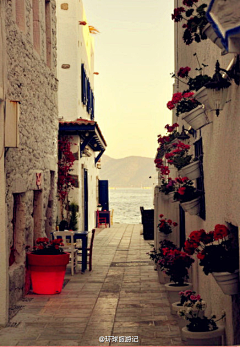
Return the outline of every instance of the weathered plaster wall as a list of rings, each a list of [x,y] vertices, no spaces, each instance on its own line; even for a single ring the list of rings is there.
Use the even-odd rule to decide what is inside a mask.
[[[7,2],[5,23],[7,46],[6,52],[7,64],[7,99],[20,101],[19,134],[19,148],[8,148],[5,159],[6,185],[7,230],[9,234],[8,249],[14,245],[15,250],[15,262],[9,269],[10,295],[10,303],[11,307],[22,295],[24,290],[25,255],[25,246],[33,243],[33,238],[44,234],[46,221],[51,224],[55,224],[56,196],[55,191],[57,172],[57,137],[58,131],[57,108],[56,50],[56,31],[55,0],[50,0],[51,16],[51,69],[46,64],[45,1],[39,2],[40,36],[40,49],[39,54],[33,47],[33,25],[32,0],[25,0],[25,28],[22,32],[16,23],[15,0]],[[21,207],[24,211],[18,213],[21,217],[19,221],[21,234],[16,235],[13,245],[13,222],[14,194],[18,194]],[[39,190],[42,194],[40,210],[42,215],[34,215],[34,191],[38,190],[36,183],[36,173],[42,173],[42,184]],[[50,195],[51,195],[52,207],[51,214],[46,215]],[[51,173],[55,172],[55,178],[51,180]],[[33,230],[38,222],[38,230]]]

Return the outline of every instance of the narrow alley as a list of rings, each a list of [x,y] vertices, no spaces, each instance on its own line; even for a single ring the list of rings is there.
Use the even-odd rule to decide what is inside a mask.
[[[17,303],[16,311],[8,326],[0,330],[0,346],[6,346],[83,346],[107,346],[118,345],[143,346],[147,345],[164,346],[182,345],[177,323],[171,314],[166,292],[163,285],[159,284],[157,272],[153,269],[153,264],[146,253],[150,250],[149,241],[144,240],[141,234],[142,225],[124,224],[114,224],[111,228],[97,229],[96,237],[94,241],[93,260],[93,269],[91,273],[87,270],[84,274],[78,273],[71,277],[69,266],[65,278],[65,285],[60,295],[28,295],[21,301]]]

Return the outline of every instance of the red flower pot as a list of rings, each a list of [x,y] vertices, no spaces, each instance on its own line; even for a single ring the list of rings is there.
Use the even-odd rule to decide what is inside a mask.
[[[53,255],[47,255],[27,254],[28,268],[30,275],[32,283],[33,292],[37,294],[57,294],[61,292],[62,288],[67,265],[69,262],[69,256],[68,252],[63,254]]]

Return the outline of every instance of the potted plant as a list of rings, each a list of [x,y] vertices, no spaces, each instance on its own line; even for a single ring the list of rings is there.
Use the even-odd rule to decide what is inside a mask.
[[[172,20],[175,22],[179,22],[183,20],[186,22],[182,26],[185,30],[183,34],[183,40],[186,45],[190,45],[194,41],[198,43],[202,40],[208,39],[203,30],[208,22],[205,9],[207,6],[207,4],[202,4],[199,6],[195,5],[199,0],[183,0],[182,3],[183,6],[174,9],[172,16]]]
[[[228,229],[225,225],[218,224],[214,226],[214,230],[207,233],[206,231],[202,229],[197,231],[193,231],[185,242],[184,249],[189,255],[196,253],[197,257],[200,261],[199,265],[203,266],[203,270],[206,275],[211,273],[222,290],[224,294],[230,295],[239,294],[239,281],[238,276],[239,262],[238,247],[234,245],[233,239],[230,237],[230,233]]]
[[[200,211],[200,200],[202,193],[202,192],[197,190],[193,185],[193,182],[186,177],[179,177],[174,180],[177,182],[178,186],[174,195],[174,199],[178,201],[180,201],[180,203],[185,212],[187,212],[192,215],[197,215]]]
[[[171,144],[173,149],[170,152],[165,154],[165,158],[167,159],[167,163],[171,164],[179,170],[183,167],[191,163],[192,155],[189,154],[190,145],[185,144],[179,140],[177,141],[179,142]]]
[[[180,67],[179,72],[178,70],[177,74],[172,74],[172,77],[176,79],[187,86],[187,88],[186,92],[193,91],[194,91],[194,98],[202,104],[204,104],[204,105],[207,110],[211,108],[210,107],[208,100],[208,95],[207,91],[205,87],[206,83],[210,82],[211,81],[211,77],[203,72],[203,69],[207,67],[208,65],[202,63],[200,66],[200,64],[197,55],[197,53],[194,53],[193,56],[196,56],[199,67],[194,69],[199,73],[196,77],[191,77],[190,78],[189,73],[192,69],[188,66],[184,67]],[[201,121],[206,123],[201,125],[201,126],[205,125],[208,120],[207,116],[202,114],[201,113],[201,117],[197,117],[202,119],[201,120]],[[197,122],[200,122],[199,118]],[[195,122],[196,124],[196,119]]]
[[[158,272],[159,283],[164,284],[169,282],[170,278],[161,268],[159,264],[158,264],[160,259],[162,259],[163,255],[163,249],[166,248],[173,249],[177,249],[177,247],[172,241],[165,239],[159,242],[160,248],[159,246],[158,252],[155,248],[154,245],[150,244],[153,248],[147,253],[149,256],[151,260],[153,260],[156,265],[157,265],[156,269]]]
[[[100,204],[97,205],[97,210],[100,211],[102,211],[102,205]]]
[[[172,221],[171,219],[163,218],[164,216],[165,215],[161,214],[158,216],[160,217],[159,224],[158,223],[157,227],[160,233],[165,234],[163,235],[167,235],[171,233],[172,233],[172,228],[177,226],[179,224],[177,223]]]
[[[191,346],[191,345],[198,346],[222,346],[222,336],[224,333],[224,327],[217,326],[216,322],[224,318],[225,314],[223,314],[221,318],[215,321],[216,316],[214,315],[209,318],[204,315],[204,311],[206,307],[206,303],[202,300],[198,300],[194,303],[188,301],[184,303],[183,308],[178,311],[179,316],[190,322],[186,326],[182,328],[182,337],[186,345]]]
[[[178,93],[174,93],[172,98],[167,104],[167,108],[170,110],[174,110],[172,109],[176,108],[176,115],[177,117],[181,114],[192,111],[194,109],[201,104],[196,100],[194,98],[194,93],[192,92],[186,92],[180,93],[182,92],[176,92]]]
[[[178,300],[178,295],[179,291],[187,290],[192,288],[192,284],[186,282],[189,278],[188,274],[188,270],[191,266],[194,261],[194,259],[190,257],[187,253],[176,249],[163,248],[163,257],[159,260],[159,264],[162,270],[166,272],[166,274],[170,276],[170,281],[175,283],[168,283],[164,285],[168,293],[169,300],[171,304]]]
[[[171,193],[174,194],[175,190],[175,186],[176,182],[169,177],[168,177],[166,181],[164,177],[162,177],[162,184],[159,189],[162,193],[163,199],[166,201],[171,194]]]
[[[27,253],[27,267],[29,271],[31,279],[33,292],[37,294],[57,294],[61,292],[67,265],[69,262],[69,254],[64,252],[61,246],[63,246],[62,239],[55,239],[50,242],[48,238],[44,237],[36,239],[36,245],[31,252]]]
[[[181,300],[172,304],[172,314],[177,315],[178,327],[179,325],[180,333],[183,340],[182,333],[182,328],[186,326],[187,322],[183,317],[179,315],[179,311],[184,309],[187,307],[192,307],[193,310],[195,306],[202,307],[201,314],[198,315],[202,317],[205,313],[204,309],[206,306],[205,302],[203,302],[201,297],[198,293],[196,296],[196,292],[191,290],[185,290],[187,291],[183,291],[179,292],[180,299]]]

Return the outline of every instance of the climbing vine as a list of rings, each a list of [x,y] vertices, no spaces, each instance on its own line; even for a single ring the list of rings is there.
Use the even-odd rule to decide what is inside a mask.
[[[68,196],[70,191],[74,186],[74,180],[71,175],[72,168],[75,160],[76,160],[71,150],[71,137],[65,136],[59,137],[58,144],[59,157],[58,164],[58,196],[61,206],[61,216],[64,220],[64,210],[68,211],[69,203]]]

